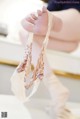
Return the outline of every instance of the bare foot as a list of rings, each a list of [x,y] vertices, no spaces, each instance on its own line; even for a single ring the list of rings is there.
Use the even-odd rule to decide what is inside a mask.
[[[47,31],[48,21],[48,12],[46,8],[44,6],[41,12],[39,9],[37,12],[38,16],[37,16],[33,13],[28,16],[24,19],[22,20],[22,24],[23,28],[27,31],[32,32],[34,33],[34,37],[33,39],[41,46],[44,39]],[[70,52],[76,49],[76,48],[78,44],[77,42],[73,42],[63,41],[63,40],[52,37],[52,36],[50,33],[48,48],[50,49],[57,50],[61,51]],[[59,32],[62,27],[62,21],[60,19],[53,15],[53,20],[52,29],[51,29],[54,33],[54,31]],[[23,37],[21,38],[23,42],[23,39],[25,43],[25,41],[28,42],[24,39],[27,39],[25,34],[21,33],[23,34],[19,36]]]
[[[26,30],[30,32],[32,32],[37,35],[45,35],[47,31],[48,21],[48,12],[46,8],[44,6],[41,12],[40,10],[37,11],[38,17],[33,13],[28,16],[24,19],[22,21],[22,25],[24,28]]]
[[[42,35],[43,36],[44,35],[45,36],[47,31],[48,25],[48,10],[44,7],[43,7],[41,12],[41,10],[37,10],[37,12],[38,16],[37,16],[33,13],[28,16],[24,19],[22,21],[22,25],[24,28],[26,30],[30,32],[32,32],[36,35]],[[52,14],[52,18],[51,16],[52,20],[52,27],[51,31],[59,32],[61,30],[62,26],[62,20],[55,16],[51,13],[49,14]]]

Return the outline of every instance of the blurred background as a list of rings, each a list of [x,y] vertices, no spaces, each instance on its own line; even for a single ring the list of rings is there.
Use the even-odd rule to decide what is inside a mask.
[[[14,70],[18,63],[22,58],[24,53],[24,49],[20,42],[19,35],[19,31],[21,28],[20,23],[23,18],[27,15],[32,12],[36,12],[37,9],[41,9],[43,5],[47,5],[48,4],[44,4],[42,1],[38,0],[17,0],[0,0],[0,25],[4,26],[2,30],[2,32],[0,36],[0,58],[1,62],[0,67],[0,85],[1,83],[0,89],[0,93],[13,94],[11,93],[10,84],[10,78]],[[80,58],[79,47],[77,50],[71,53],[67,53],[55,51],[48,51],[48,58],[51,66],[54,71],[58,76],[59,80],[60,80],[69,88],[71,93],[70,100],[70,101],[74,101],[79,102],[80,100],[80,80]],[[43,91],[42,89],[42,93],[40,89],[40,92],[37,94],[41,97]],[[16,65],[15,67],[11,66],[7,66],[10,64],[11,65]],[[3,65],[6,64],[8,65]]]
[[[43,5],[47,5],[48,4],[44,4],[42,1],[38,0],[0,0],[0,28],[1,26],[0,35],[0,94],[9,95],[13,95],[12,91],[11,90],[10,78],[13,73],[19,62],[22,58],[24,53],[24,49],[20,42],[19,38],[19,34],[18,34],[21,27],[20,25],[20,21],[27,15],[32,12],[36,12],[37,9],[41,9]],[[67,87],[68,87],[70,91],[70,95],[69,102],[73,102],[80,103],[80,48],[78,47],[79,48],[75,51],[69,54],[67,53],[55,51],[51,51],[49,50],[47,51],[48,59],[53,71],[61,82]],[[40,87],[37,92],[33,97],[33,98],[42,99],[48,99],[50,98],[46,88],[45,88],[43,83],[41,83]]]

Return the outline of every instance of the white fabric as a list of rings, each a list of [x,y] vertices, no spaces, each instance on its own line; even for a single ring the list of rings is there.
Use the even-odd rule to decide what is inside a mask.
[[[16,71],[18,70],[16,69],[11,78],[11,87],[14,94],[23,102],[27,101],[32,95],[36,92],[39,85],[40,81],[39,79],[35,80],[32,86],[32,90],[31,88],[30,93],[27,94],[30,94],[26,96],[27,90],[29,89],[25,89],[24,83],[25,71],[20,72]],[[49,16],[48,26],[48,30],[44,41],[43,44],[43,45],[46,50],[46,47],[48,43],[48,39],[50,31],[51,21],[51,19],[52,21],[51,16]],[[29,43],[33,42],[33,33],[29,33],[29,35],[28,39],[27,44],[31,44]],[[48,15],[50,15],[49,12]],[[44,58],[44,55],[43,56]]]
[[[19,73],[16,71],[15,71],[12,76],[11,78],[11,82],[12,86],[11,84],[12,87],[11,88],[13,92],[18,99],[23,102],[28,101],[31,96],[37,91],[40,81],[41,80],[35,80],[34,83],[33,88],[32,88],[30,93],[29,94],[27,98],[26,95],[27,91],[25,91],[24,82],[23,78],[25,74],[25,72],[24,71],[20,73]],[[28,90],[27,88],[26,90]]]

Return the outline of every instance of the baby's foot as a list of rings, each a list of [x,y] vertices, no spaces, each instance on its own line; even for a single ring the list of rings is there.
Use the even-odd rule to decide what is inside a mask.
[[[24,29],[30,32],[32,32],[37,35],[45,35],[47,31],[48,21],[48,12],[46,8],[44,6],[41,12],[39,9],[37,12],[38,16],[34,15],[36,14],[31,14],[26,18],[22,21],[22,26],[23,24]]]

